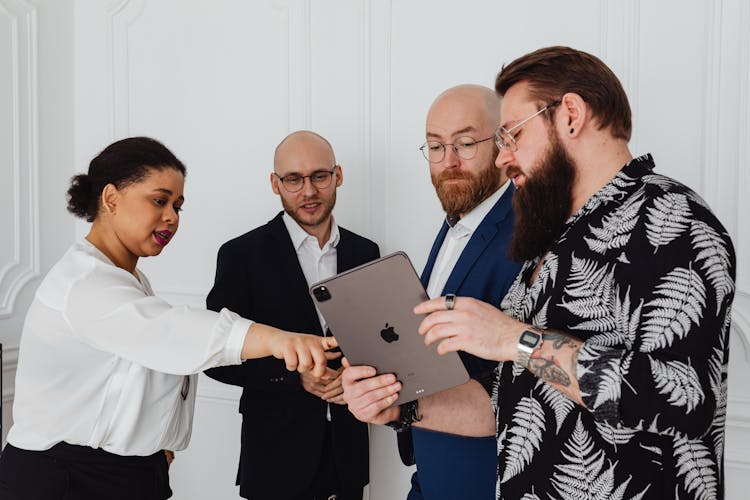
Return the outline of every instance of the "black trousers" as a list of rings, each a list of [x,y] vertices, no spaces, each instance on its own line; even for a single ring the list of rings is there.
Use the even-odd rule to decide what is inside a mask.
[[[173,494],[169,486],[168,469],[165,456],[162,451],[146,457],[116,455],[100,449],[60,443],[45,451],[28,451],[7,445],[0,456],[0,500],[165,500]]]
[[[331,423],[328,422],[326,428],[326,435],[324,441],[324,446],[321,456],[320,465],[315,477],[313,483],[307,492],[294,500],[362,500],[363,492],[363,488],[350,489],[346,489],[342,486],[336,466],[332,443],[332,434]]]

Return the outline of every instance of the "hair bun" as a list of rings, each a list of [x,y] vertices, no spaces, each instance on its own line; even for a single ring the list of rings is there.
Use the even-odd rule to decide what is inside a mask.
[[[70,187],[67,192],[68,202],[67,207],[68,211],[78,217],[84,218],[91,222],[96,213],[96,203],[98,197],[94,196],[92,182],[90,176],[86,174],[80,174],[72,177]],[[94,206],[92,212],[92,202]]]

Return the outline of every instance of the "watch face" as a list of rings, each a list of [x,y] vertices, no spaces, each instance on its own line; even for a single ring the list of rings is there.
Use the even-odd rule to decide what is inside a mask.
[[[534,348],[538,345],[541,338],[541,334],[528,330],[524,330],[521,335],[519,339],[519,344],[526,346],[530,348]]]

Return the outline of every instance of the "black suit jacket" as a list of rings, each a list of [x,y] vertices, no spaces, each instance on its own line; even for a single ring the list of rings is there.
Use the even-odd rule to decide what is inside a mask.
[[[216,368],[205,371],[207,375],[219,381],[243,387],[239,410],[243,417],[241,441],[241,454],[237,480],[241,496],[251,499],[285,499],[301,494],[311,483],[319,464],[326,424],[326,403],[304,390],[298,373],[286,370],[283,361],[270,357],[245,361],[241,365]],[[282,218],[283,211],[268,223],[225,243],[219,250],[215,283],[207,298],[208,309],[218,310],[225,307],[249,319],[289,331],[322,335],[320,323],[292,242]],[[333,444],[337,468],[348,488],[362,487],[368,483],[369,466],[367,426],[354,418],[345,406],[331,404]],[[379,257],[378,245],[339,226],[340,238],[337,247],[337,271],[342,272]],[[337,359],[335,368],[341,365]]]

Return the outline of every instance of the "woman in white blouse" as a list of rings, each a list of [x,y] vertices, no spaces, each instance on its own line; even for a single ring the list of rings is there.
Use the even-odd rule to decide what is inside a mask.
[[[245,359],[273,356],[284,359],[289,370],[310,371],[321,377],[332,354],[324,352],[336,345],[334,339],[286,332],[247,320],[225,309],[218,313],[186,306],[174,307],[154,295],[149,282],[136,266],[139,257],[158,256],[177,231],[183,198],[185,167],[166,147],[151,138],[139,137],[121,140],[105,148],[90,164],[88,174],[74,176],[69,192],[68,210],[94,224],[86,238],[74,244],[43,280],[28,311],[21,339],[13,412],[14,424],[8,433],[8,444],[0,457],[0,496],[3,500],[162,499],[171,497],[164,450],[184,450],[190,439],[197,373],[210,367],[240,363]]]

